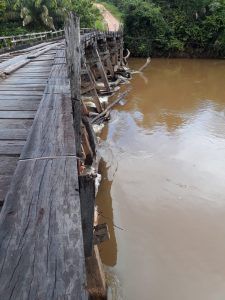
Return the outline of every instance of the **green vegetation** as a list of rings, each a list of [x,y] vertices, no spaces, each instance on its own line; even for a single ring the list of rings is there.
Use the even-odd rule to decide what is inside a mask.
[[[225,57],[225,0],[134,0],[106,0],[117,7],[123,14],[123,19],[125,35],[125,42],[127,47],[132,51],[133,55],[140,56],[169,56],[212,57]]]
[[[93,0],[0,0],[0,36],[21,34],[32,31],[53,30],[64,27],[63,26],[65,14],[69,11],[74,11],[81,17],[81,26],[102,29],[102,18],[98,9],[93,6]]]

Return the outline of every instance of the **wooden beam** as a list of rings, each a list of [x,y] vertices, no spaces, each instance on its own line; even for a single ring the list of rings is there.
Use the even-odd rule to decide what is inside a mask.
[[[65,24],[65,35],[67,51],[67,58],[69,74],[70,81],[71,93],[73,112],[74,125],[76,146],[77,152],[77,156],[81,156],[81,56],[80,33],[80,21],[79,17],[70,12]]]
[[[81,203],[81,213],[82,221],[83,235],[84,247],[85,257],[89,257],[93,255],[93,233],[94,217],[95,195],[95,176],[91,175],[80,175],[79,178],[80,201]]]

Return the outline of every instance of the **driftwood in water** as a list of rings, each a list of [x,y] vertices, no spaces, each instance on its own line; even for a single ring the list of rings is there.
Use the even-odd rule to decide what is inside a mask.
[[[148,57],[144,65],[140,68],[139,69],[138,71],[133,71],[132,74],[137,74],[142,73],[147,66],[151,63],[151,59],[152,58]]]
[[[137,71],[142,72],[143,72],[144,69],[150,64],[151,60],[151,59],[152,58],[148,57],[145,64]]]
[[[130,52],[128,48],[127,51],[128,52],[126,56],[123,58],[126,60],[129,58],[131,53]]]
[[[102,117],[104,117],[106,114],[108,112],[119,102],[130,92],[130,89],[125,92],[119,95],[119,97],[114,101],[101,113],[97,116],[91,120],[91,122],[92,124]]]

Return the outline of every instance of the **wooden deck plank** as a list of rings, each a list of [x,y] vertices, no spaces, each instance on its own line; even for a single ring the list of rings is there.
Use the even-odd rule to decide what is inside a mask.
[[[10,91],[8,92],[13,91],[44,91],[45,87],[45,85],[36,84],[24,85],[26,84],[22,85],[24,84],[18,85],[6,85],[0,84],[0,94],[2,90],[3,91]]]
[[[0,119],[34,119],[36,112],[37,111],[20,111],[16,110],[18,111],[0,111]]]
[[[75,299],[84,300],[89,299],[85,290],[86,284],[81,225],[80,207],[76,165],[76,158],[61,158],[59,159],[19,162],[8,194],[0,216],[0,239],[1,243],[0,260],[1,271],[0,276],[0,294],[3,299],[46,299],[50,300],[61,299]]]
[[[29,132],[29,130],[25,129],[0,129],[0,140],[26,140],[28,136]]]
[[[20,155],[21,152],[25,143],[25,141],[21,141],[5,140],[0,140],[0,154],[3,155]]]
[[[18,162],[18,157],[8,156],[0,156],[0,175],[13,175],[14,172],[16,168],[16,166]]]
[[[0,112],[1,110],[6,111],[27,111],[37,111],[40,101],[38,100],[32,100],[34,101],[26,100],[10,100],[6,101],[4,100],[0,100]]]
[[[4,90],[0,92],[0,98],[4,98],[2,97],[5,96],[9,97],[14,95],[17,96],[38,96],[40,98],[43,94],[43,92],[41,91],[33,91],[27,90],[29,91],[25,90],[18,91],[12,90],[10,93],[10,95],[9,95],[9,91],[4,91]]]
[[[4,80],[4,84],[12,85],[29,84],[42,84],[46,83],[46,79],[38,78],[20,78],[22,79],[12,77]]]
[[[31,127],[33,123],[33,119],[0,119],[0,129],[29,129]]]
[[[11,181],[12,177],[12,175],[0,175],[0,205],[1,207],[3,203],[7,192],[10,186]]]
[[[1,95],[2,92],[0,92],[0,100],[6,100],[4,101],[13,100],[17,100],[19,101],[24,100],[35,101],[40,100],[41,96],[42,95],[28,95],[33,93],[31,92],[33,91],[29,91],[29,94],[25,95],[16,95],[18,94],[10,95],[6,94],[8,93]]]
[[[72,111],[72,107],[70,99],[70,95],[58,94],[45,94],[40,104],[39,109],[35,118],[33,126],[32,131],[29,136],[26,144],[21,155],[22,159],[43,156],[53,156],[74,155],[75,151],[74,133],[73,126]]]

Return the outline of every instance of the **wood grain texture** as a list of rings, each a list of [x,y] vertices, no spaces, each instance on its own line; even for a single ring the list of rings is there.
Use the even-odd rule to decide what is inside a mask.
[[[33,122],[33,120],[31,119],[0,119],[0,129],[28,129],[32,126]]]
[[[12,175],[0,175],[0,205],[1,207],[3,203],[7,192],[10,186],[11,181],[12,177]]]
[[[25,143],[25,141],[5,140],[0,140],[0,155],[17,155],[19,156],[22,150]]]
[[[8,129],[0,129],[0,139],[3,140],[26,140],[29,132],[29,130],[23,129],[10,129],[6,128]]]
[[[8,110],[4,111],[0,111],[0,119],[21,119],[19,118],[24,119],[34,119],[36,112],[34,111],[11,111]]]
[[[80,209],[76,164],[76,159],[72,158],[58,158],[60,159],[19,162],[16,171],[15,175],[0,216],[0,242],[1,246],[0,257],[0,294],[3,300],[30,299],[34,300],[43,299],[75,299],[80,300],[88,298],[84,287],[86,283],[83,250]]]
[[[10,97],[11,96],[19,96],[17,97],[24,96],[39,96],[39,100],[43,94],[43,92],[41,91],[30,91],[25,90],[19,91],[11,90],[9,94],[9,90],[5,91],[4,90],[0,92],[1,99],[2,98],[4,98],[4,96]]]
[[[71,96],[72,100],[74,127],[75,135],[77,156],[81,156],[81,52],[80,29],[80,19],[75,15],[71,12],[69,16],[65,25],[65,37],[67,53],[68,73],[70,80]]]
[[[72,108],[71,99],[70,95],[65,95],[62,93],[55,94],[51,93],[49,94],[44,94],[34,121],[33,127],[26,144],[21,155],[22,158],[30,158],[48,156],[53,156],[76,155],[75,139],[73,127]]]
[[[14,95],[4,94],[2,96],[2,92],[0,92],[0,100],[31,100],[29,101],[36,100],[40,100],[42,95],[41,96],[39,95],[32,95],[32,91],[29,91],[29,94],[25,95],[21,95],[15,94]]]
[[[9,110],[18,111],[16,110],[23,111],[37,111],[40,101],[38,100],[31,101],[29,100],[10,100],[6,101],[4,100],[0,100],[0,110],[5,110],[3,111]]]
[[[2,156],[0,156],[0,175],[8,175],[8,176],[13,174],[16,168],[17,163],[18,161],[18,157]]]

